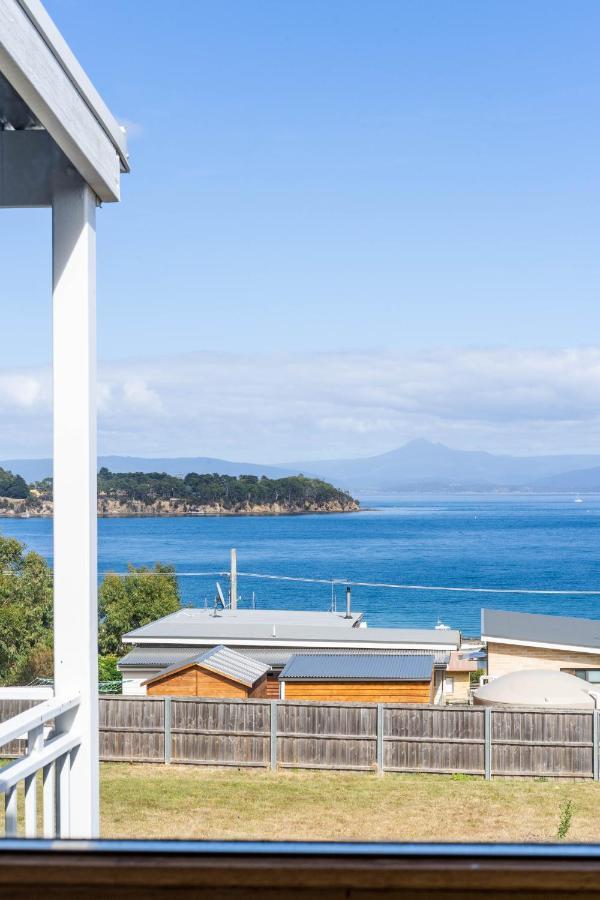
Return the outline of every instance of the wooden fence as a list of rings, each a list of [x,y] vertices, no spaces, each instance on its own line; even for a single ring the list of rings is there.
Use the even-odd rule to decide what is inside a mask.
[[[117,761],[247,767],[346,770],[388,772],[462,773],[470,775],[512,777],[584,778],[598,780],[599,764],[600,712],[588,710],[500,708],[250,700],[117,696],[100,696],[100,755],[104,761]],[[24,702],[0,700],[0,722],[19,711]],[[6,757],[21,748],[13,747],[0,751]]]

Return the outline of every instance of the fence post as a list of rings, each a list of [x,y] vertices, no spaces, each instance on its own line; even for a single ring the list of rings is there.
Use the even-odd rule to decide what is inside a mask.
[[[490,780],[492,776],[492,725],[491,721],[492,711],[491,707],[486,707],[484,711],[484,759],[485,779]]]
[[[380,703],[377,705],[376,728],[376,760],[377,772],[380,776],[384,774],[384,705]]]
[[[165,764],[171,764],[172,746],[172,737],[171,733],[172,725],[172,698],[166,695],[164,698],[164,760]]]
[[[593,781],[599,781],[599,738],[600,710],[594,709],[593,713],[592,728],[593,756]]]
[[[277,771],[277,741],[278,719],[278,700],[270,700],[270,767],[272,771]]]

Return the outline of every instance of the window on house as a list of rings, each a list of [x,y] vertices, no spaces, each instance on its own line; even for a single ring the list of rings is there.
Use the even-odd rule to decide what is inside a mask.
[[[596,684],[600,684],[600,669],[574,669],[570,670],[575,676],[584,680],[588,682]]]

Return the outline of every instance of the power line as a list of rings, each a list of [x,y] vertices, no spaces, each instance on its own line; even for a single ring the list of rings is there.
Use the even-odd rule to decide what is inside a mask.
[[[313,578],[297,576],[274,575],[265,573],[245,572],[238,571],[238,576],[257,579],[317,584],[331,585],[342,585],[411,591],[465,593],[546,595],[559,596],[600,596],[600,590],[582,590],[511,588],[498,588],[430,585],[378,582],[357,581],[341,578]],[[208,577],[227,577],[230,573],[223,571],[161,572],[144,572],[143,576]],[[134,576],[141,573],[133,572],[113,572],[99,572],[100,576],[115,575],[122,577]]]

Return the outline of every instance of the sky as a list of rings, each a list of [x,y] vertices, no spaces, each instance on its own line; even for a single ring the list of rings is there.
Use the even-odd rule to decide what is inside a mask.
[[[261,462],[367,455],[390,449],[418,436],[465,448],[520,453],[597,451],[600,428],[600,253],[600,119],[598,115],[600,7],[596,1],[477,0],[361,0],[171,0],[45,0],[48,10],[118,120],[128,127],[132,173],[122,179],[122,204],[104,206],[98,215],[98,348],[100,363],[99,444],[100,452],[142,455],[207,455]],[[7,336],[0,346],[0,457],[46,455],[50,452],[50,212],[1,211],[2,321]]]

